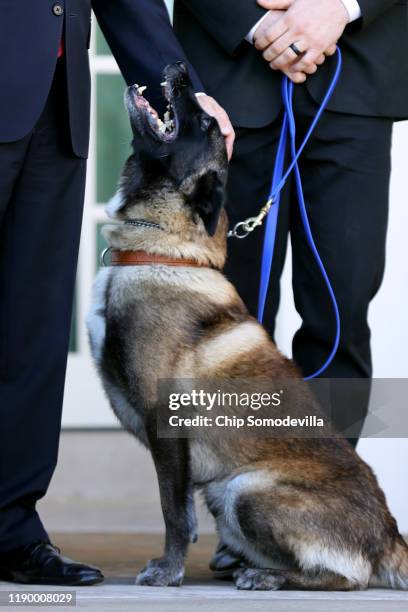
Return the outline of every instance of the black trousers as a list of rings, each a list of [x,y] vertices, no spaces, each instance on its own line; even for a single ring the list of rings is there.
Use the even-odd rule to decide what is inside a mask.
[[[307,206],[315,239],[336,294],[341,314],[341,343],[335,359],[323,376],[332,379],[343,379],[331,383],[331,407],[334,424],[350,438],[358,437],[367,410],[372,370],[370,346],[370,332],[367,320],[369,304],[379,289],[384,272],[388,206],[392,120],[325,112],[303,154],[300,163]],[[290,234],[293,254],[293,289],[296,308],[303,322],[293,338],[293,357],[306,375],[315,372],[322,366],[330,352],[335,332],[334,319],[327,291],[307,243],[298,211],[294,184],[290,181],[282,197],[273,269],[264,323],[273,338],[279,299],[279,281],[285,258],[287,239]],[[234,155],[230,167],[228,194],[228,209],[231,225],[255,214],[267,200],[281,122],[280,118],[272,124],[262,129],[238,129]],[[226,272],[237,288],[252,314],[256,316],[263,237],[263,231],[258,229],[245,240],[230,239]],[[295,108],[298,121],[298,141],[302,139],[318,107],[304,86],[297,86],[295,90]],[[345,384],[344,379],[360,380],[359,384]]]
[[[35,509],[37,500],[45,494],[56,464],[74,285],[83,206],[86,161],[74,156],[69,143],[64,68],[60,59],[50,95],[42,115],[32,132],[20,141],[0,145],[0,553],[47,536]],[[36,95],[28,91],[25,95]]]

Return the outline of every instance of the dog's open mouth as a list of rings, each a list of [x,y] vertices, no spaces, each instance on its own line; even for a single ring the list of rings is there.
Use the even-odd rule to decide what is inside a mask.
[[[132,118],[141,127],[146,128],[157,138],[164,142],[170,142],[176,139],[178,132],[179,123],[175,106],[175,98],[177,94],[177,89],[176,84],[169,79],[161,83],[162,87],[163,95],[167,103],[166,109],[162,119],[144,96],[145,86],[140,86],[136,84],[129,87],[127,91],[127,107]]]

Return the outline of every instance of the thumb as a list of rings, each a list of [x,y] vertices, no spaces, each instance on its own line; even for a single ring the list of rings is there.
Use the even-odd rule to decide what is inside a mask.
[[[221,119],[219,125],[221,133],[225,136],[230,135],[233,131],[233,129],[230,123],[227,123]]]
[[[292,5],[294,0],[257,0],[259,6],[268,10],[283,10],[287,9]]]

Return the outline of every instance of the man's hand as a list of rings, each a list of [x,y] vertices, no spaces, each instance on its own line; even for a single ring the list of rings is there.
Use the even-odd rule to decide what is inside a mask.
[[[280,8],[278,9],[271,9],[267,15],[255,31],[254,36],[254,43],[258,39],[266,36],[271,27],[275,25],[277,21],[283,17],[286,11],[281,9],[288,8],[293,2],[293,0],[274,0],[274,4]],[[292,66],[288,67],[282,68],[282,72],[286,74],[294,83],[303,83],[306,79],[306,75],[300,71],[292,70]],[[321,63],[324,63],[324,55]],[[260,0],[258,4],[261,4]]]
[[[258,0],[258,4],[264,8],[274,10],[285,5],[289,7],[282,17],[266,29],[262,27],[267,18],[261,23],[261,32],[255,32],[254,42],[257,49],[263,52],[264,59],[269,62],[272,69],[279,69],[287,73],[304,73],[304,81],[307,75],[315,72],[319,64],[323,63],[326,55],[334,55],[336,48],[336,44],[343,32],[349,20],[349,15],[345,6],[341,0]],[[294,43],[302,54],[299,58],[289,46]]]
[[[207,114],[215,118],[225,139],[228,158],[230,160],[232,156],[235,134],[234,130],[227,113],[213,98],[203,93],[201,93],[196,95],[198,101],[200,105]]]

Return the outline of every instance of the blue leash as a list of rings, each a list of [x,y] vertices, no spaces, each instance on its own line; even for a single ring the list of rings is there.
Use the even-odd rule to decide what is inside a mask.
[[[326,94],[312,123],[300,147],[296,150],[296,122],[293,109],[293,95],[294,85],[286,76],[282,80],[282,98],[284,109],[284,114],[269,198],[259,215],[238,224],[229,235],[241,238],[246,237],[256,226],[261,225],[263,218],[267,216],[262,259],[258,309],[258,321],[263,322],[264,313],[272,266],[278,219],[281,192],[290,175],[294,170],[299,209],[307,240],[325,283],[331,300],[336,326],[335,338],[331,352],[326,361],[319,370],[304,379],[310,380],[322,374],[332,362],[339,346],[341,329],[339,309],[333,289],[315,243],[309,222],[298,161],[317,124],[321,117],[334,91],[340,75],[342,66],[342,58],[341,51],[337,47],[337,66],[333,77]],[[284,174],[284,165],[288,139],[288,134],[290,139],[291,163]]]

